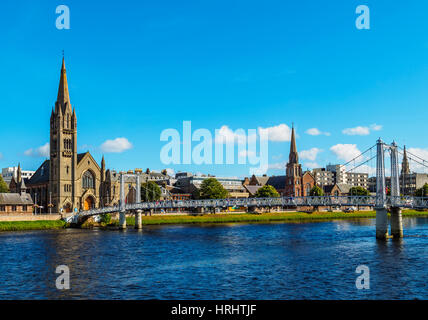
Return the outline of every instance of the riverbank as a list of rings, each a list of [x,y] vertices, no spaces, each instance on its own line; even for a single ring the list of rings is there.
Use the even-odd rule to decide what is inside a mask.
[[[142,216],[142,225],[182,224],[218,223],[235,223],[244,222],[251,223],[288,222],[321,221],[341,219],[349,219],[372,218],[376,217],[375,211],[360,211],[358,212],[349,213],[341,212],[318,212],[314,213],[294,212],[262,213],[264,214],[220,214],[165,216]],[[420,211],[408,210],[403,212],[403,217],[428,217],[428,211]],[[134,225],[135,221],[134,217],[127,217],[127,225]],[[118,225],[117,220],[112,224]]]
[[[36,230],[41,230],[60,229],[65,228],[66,223],[61,220],[52,220],[50,221],[11,221],[7,222],[3,221],[0,222],[0,231],[15,231]]]
[[[323,221],[342,219],[346,220],[366,218],[376,218],[376,211],[360,211],[355,213],[335,212],[316,212],[312,213],[296,212],[284,212],[256,214],[240,213],[218,214],[192,215],[170,215],[142,216],[142,225],[186,224],[226,223],[258,223],[281,222],[297,223],[300,222]],[[60,219],[53,221],[0,221],[0,231],[50,230],[53,229],[61,229],[67,227],[66,223]],[[403,217],[428,217],[428,211],[420,211],[408,210],[403,212]],[[132,227],[135,223],[134,217],[127,217],[127,225]],[[108,226],[118,226],[118,221],[114,221]],[[95,226],[89,223],[88,228]]]

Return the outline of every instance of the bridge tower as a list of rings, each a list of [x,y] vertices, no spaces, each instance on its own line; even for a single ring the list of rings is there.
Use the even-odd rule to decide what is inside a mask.
[[[375,208],[376,212],[376,238],[381,239],[387,238],[388,234],[388,221],[386,205],[386,192],[385,173],[384,150],[384,143],[380,138],[377,142],[377,149],[376,182],[376,204]]]
[[[395,142],[390,145],[386,145],[380,138],[377,142],[377,155],[376,178],[376,204],[375,208],[376,212],[376,238],[381,239],[386,239],[388,236],[388,227],[387,204],[385,174],[385,156],[384,158],[385,149],[389,149],[391,156],[391,233],[393,236],[398,238],[403,236],[402,221],[401,210],[399,206],[400,198],[399,177],[398,148]]]
[[[399,170],[398,155],[398,148],[397,143],[393,142],[390,147],[391,155],[391,223],[391,235],[395,238],[399,238],[403,237],[402,216],[401,210],[399,206],[400,200]]]

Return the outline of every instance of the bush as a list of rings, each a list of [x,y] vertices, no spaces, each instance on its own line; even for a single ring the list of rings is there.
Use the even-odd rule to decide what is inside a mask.
[[[324,190],[317,186],[314,186],[310,191],[310,196],[324,196]]]
[[[272,186],[270,185],[266,185],[257,190],[255,197],[260,198],[265,198],[278,197],[280,196],[276,189]]]
[[[100,218],[100,222],[106,224],[110,224],[111,222],[111,214],[102,214]]]

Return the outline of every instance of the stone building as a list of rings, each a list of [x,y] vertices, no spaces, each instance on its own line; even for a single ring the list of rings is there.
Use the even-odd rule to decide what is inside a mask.
[[[33,202],[31,198],[30,194],[26,193],[27,189],[23,178],[22,178],[20,166],[18,166],[17,179],[13,177],[10,186],[10,193],[0,193],[0,215],[33,215]]]
[[[106,169],[104,156],[99,165],[90,153],[77,153],[77,123],[76,110],[72,107],[69,94],[67,77],[64,58],[62,64],[57,99],[50,117],[50,159],[43,162],[26,184],[35,203],[45,212],[66,212],[86,210],[118,203],[120,188],[119,175],[115,172]],[[130,184],[134,183],[133,187],[125,189],[127,200],[129,191],[135,191],[135,181],[126,181]]]
[[[311,189],[315,186],[316,182],[315,179],[311,173],[307,171],[306,172],[302,172],[301,164],[299,164],[298,155],[295,137],[295,131],[293,125],[292,130],[291,141],[290,146],[289,161],[286,166],[286,170],[285,185],[283,193],[286,196],[292,196],[296,197],[303,196],[308,196]]]
[[[298,155],[295,137],[295,132],[293,126],[290,146],[289,161],[286,166],[286,175],[276,176],[271,176],[269,177],[265,175],[261,176],[256,176],[254,175],[250,178],[246,178],[244,185],[252,196],[258,189],[254,187],[261,187],[265,185],[271,185],[276,189],[281,196],[308,196],[311,190],[314,186],[316,184],[314,176],[308,171],[302,172],[302,168],[298,161]]]

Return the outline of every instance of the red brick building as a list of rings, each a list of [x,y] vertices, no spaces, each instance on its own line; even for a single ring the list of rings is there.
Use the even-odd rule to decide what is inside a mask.
[[[295,131],[293,125],[292,130],[291,141],[290,146],[289,161],[286,166],[286,172],[284,194],[286,196],[292,196],[296,197],[303,196],[308,196],[310,191],[315,184],[315,180],[311,173],[307,172],[302,172],[301,164],[299,164],[298,155],[295,137]]]

